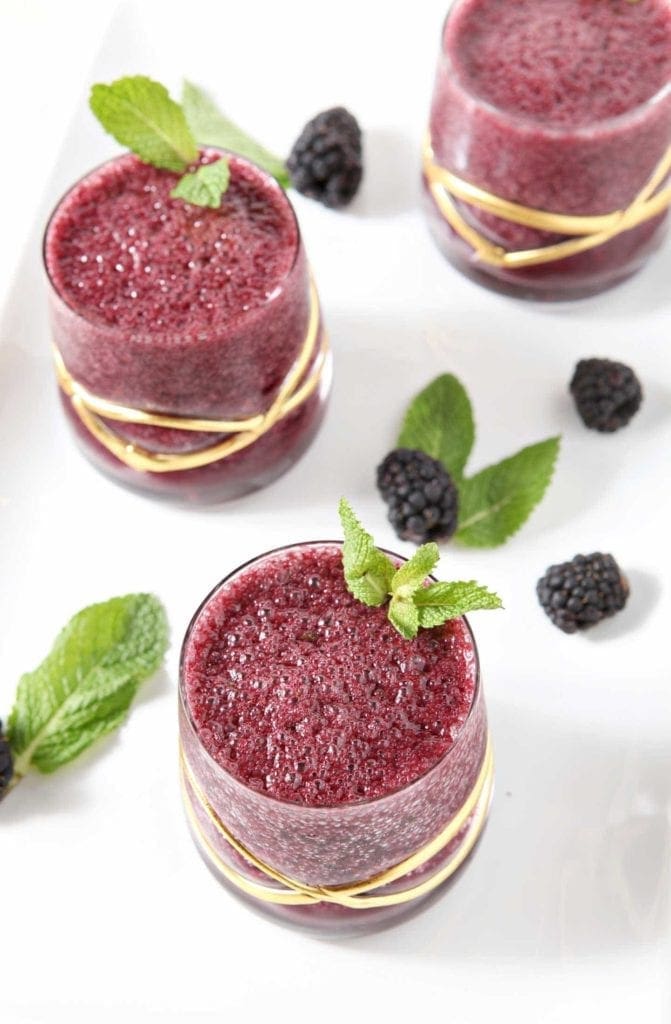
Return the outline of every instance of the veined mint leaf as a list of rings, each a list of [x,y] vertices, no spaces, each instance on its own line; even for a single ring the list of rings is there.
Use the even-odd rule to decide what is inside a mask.
[[[425,629],[442,624],[449,619],[456,618],[475,610],[484,610],[500,608],[502,604],[500,597],[474,581],[457,581],[453,582],[437,582],[419,589],[414,596],[414,603],[417,609],[419,625]]]
[[[58,636],[50,653],[36,670],[21,676],[14,706],[8,721],[8,737],[14,757],[15,776],[19,777],[31,768],[50,773],[74,758],[98,738],[112,731],[124,718],[141,681],[156,671],[161,664],[167,645],[167,626],[164,609],[158,599],[148,594],[131,594],[87,607],[74,616]]]
[[[419,626],[419,615],[418,610],[412,598],[407,598],[394,596],[391,600],[388,611],[388,617],[392,624],[405,639],[413,639],[417,634]]]
[[[198,157],[198,149],[181,107],[171,99],[165,86],[145,76],[138,75],[119,79],[109,84],[96,84],[91,88],[90,108],[107,132],[123,145],[130,149],[145,162],[157,167],[179,172],[183,170]]]
[[[432,571],[439,561],[440,553],[437,544],[430,542],[417,549],[413,556],[396,570],[391,582],[391,592],[394,597],[405,598],[411,598],[420,587],[425,579]]]
[[[221,197],[228,187],[230,176],[230,169],[226,158],[222,158],[200,167],[194,172],[184,175],[170,193],[172,198],[180,198],[192,204],[203,207],[218,208],[221,202]]]
[[[370,606],[379,606],[388,599],[391,582],[396,567],[385,554],[374,546],[372,537],[364,530],[345,498],[340,501],[339,512],[344,534],[343,557],[344,574],[347,587],[354,597]]]
[[[448,472],[458,481],[462,475],[475,438],[475,429],[471,403],[464,388],[453,374],[444,374],[438,377],[414,398],[406,412],[397,443],[397,447],[421,450],[443,463]]]
[[[218,147],[244,156],[275,177],[279,184],[286,189],[291,185],[289,173],[283,160],[268,150],[244,132],[221,112],[208,94],[192,83],[184,81],[182,93],[182,105],[192,132],[200,144]]]
[[[484,469],[472,477],[461,480],[459,488],[459,522],[456,538],[465,545],[476,547],[493,547],[503,543],[522,526],[543,496],[552,478],[559,449],[560,437],[554,437],[522,449],[514,455]]]

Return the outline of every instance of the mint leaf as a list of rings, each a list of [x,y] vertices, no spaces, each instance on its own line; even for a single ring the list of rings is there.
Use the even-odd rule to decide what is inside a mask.
[[[475,547],[492,547],[502,544],[521,527],[543,496],[551,480],[559,450],[560,438],[554,437],[522,449],[514,455],[484,469],[472,477],[461,480],[459,488],[459,523],[456,538],[465,545]]]
[[[406,598],[393,596],[388,611],[388,617],[392,624],[405,639],[413,639],[417,634],[419,626],[419,615],[418,610],[412,598]]]
[[[190,129],[200,144],[218,147],[244,156],[272,175],[283,188],[288,188],[291,183],[288,171],[283,160],[258,143],[222,114],[214,102],[208,94],[192,83],[184,81],[182,93],[182,104]]]
[[[414,603],[417,609],[419,625],[425,629],[442,624],[449,619],[456,618],[475,610],[485,610],[501,608],[502,604],[500,597],[474,581],[457,581],[453,582],[437,582],[419,589],[414,596]]]
[[[396,446],[421,450],[441,462],[457,482],[461,476],[474,443],[475,429],[471,404],[467,393],[456,377],[451,374],[444,374],[438,377],[414,398],[406,412]]]
[[[370,606],[379,606],[387,600],[392,578],[395,572],[395,566],[386,555],[375,547],[371,536],[364,530],[347,501],[343,497],[339,505],[339,512],[344,534],[343,562],[346,585],[351,594],[357,599]]]
[[[181,178],[170,194],[172,198],[180,198],[192,204],[203,207],[219,208],[223,193],[227,190],[230,178],[230,171],[227,159],[222,158],[211,163],[199,167],[195,172],[186,174]]]
[[[106,131],[120,143],[130,149],[145,162],[157,167],[177,172],[182,171],[198,157],[198,149],[181,107],[171,99],[168,92],[163,85],[145,76],[123,77],[109,84],[96,84],[92,87],[89,101],[91,109]]]
[[[20,777],[31,768],[48,773],[73,759],[96,740],[116,728],[124,719],[140,682],[159,668],[167,646],[167,627],[164,609],[156,597],[148,594],[131,594],[87,607],[74,616],[58,636],[50,653],[37,669],[20,677],[14,706],[8,721],[8,737],[14,757],[15,776]]]
[[[431,541],[417,549],[413,556],[396,570],[391,582],[391,590],[392,596],[402,598],[411,598],[438,563],[440,556],[438,546]]]

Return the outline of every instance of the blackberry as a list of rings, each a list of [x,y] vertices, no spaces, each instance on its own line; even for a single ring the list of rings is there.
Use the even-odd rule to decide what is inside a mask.
[[[579,414],[587,427],[602,432],[614,432],[627,424],[640,407],[643,396],[641,385],[634,371],[625,364],[601,358],[592,358],[578,361],[569,387]]]
[[[594,553],[590,555],[576,555],[571,561],[551,566],[537,583],[537,594],[542,607],[555,625],[564,632],[571,633],[588,628],[623,609],[629,595],[629,585],[611,554]]]
[[[13,776],[13,759],[9,743],[2,731],[2,723],[0,720],[0,800],[2,799]]]
[[[348,204],[357,192],[363,174],[361,130],[354,116],[342,107],[335,107],[322,112],[307,123],[293,147],[287,163],[293,185],[299,192],[332,208],[339,208]]]
[[[452,536],[457,529],[458,505],[458,493],[456,485],[441,463],[422,451],[399,448],[389,453],[377,469],[377,486],[388,507],[388,518],[399,537],[419,544],[431,540],[445,540]]]

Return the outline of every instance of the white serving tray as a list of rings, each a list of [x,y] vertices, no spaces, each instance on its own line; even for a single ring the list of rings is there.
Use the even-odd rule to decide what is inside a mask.
[[[19,673],[36,665],[69,615],[91,601],[136,589],[152,589],[165,600],[173,628],[167,671],[145,687],[126,728],[53,778],[27,778],[0,809],[4,941],[0,964],[2,1021],[234,1020],[402,1020],[524,1024],[671,1019],[669,882],[670,878],[671,710],[669,561],[671,410],[671,241],[634,280],[599,298],[561,307],[526,304],[483,291],[446,265],[432,245],[418,209],[418,159],[444,2],[427,0],[401,12],[375,3],[214,5],[195,0],[186,7],[144,2],[118,9],[96,57],[71,42],[71,18],[40,51],[43,79],[59,90],[59,65],[71,91],[75,66],[82,99],[69,129],[63,115],[57,133],[66,139],[55,166],[36,138],[26,157],[51,174],[41,197],[22,192],[21,225],[35,225],[22,252],[13,235],[2,237],[3,264],[15,271],[0,323],[0,520],[3,586],[0,593],[0,713],[7,715]],[[194,851],[182,816],[177,780],[175,690],[180,639],[192,612],[211,586],[237,563],[286,541],[338,536],[337,500],[347,494],[380,543],[399,549],[372,483],[374,467],[392,445],[403,407],[412,394],[442,370],[457,373],[472,395],[479,428],[472,470],[558,431],[564,438],[556,479],[543,504],[509,545],[492,552],[445,547],[440,575],[481,579],[502,593],[507,612],[472,616],[480,647],[497,764],[497,787],[489,827],[473,860],[445,897],[401,927],[355,940],[325,941],[281,927],[251,912],[217,886]],[[89,80],[146,72],[177,89],[182,74],[210,88],[230,114],[284,152],[306,118],[325,106],[344,102],[366,126],[366,184],[349,213],[333,214],[299,198],[296,204],[335,351],[335,382],[329,416],[313,448],[289,474],[264,491],[216,510],[184,510],[133,495],[100,477],[76,451],[60,414],[50,360],[39,242],[45,217],[67,185],[115,149],[87,113],[83,99]],[[535,602],[534,583],[548,564],[597,549],[612,551],[630,576],[633,594],[625,613],[586,636],[566,637],[551,626]],[[632,362],[645,384],[645,405],[627,430],[608,438],[584,430],[572,408],[566,386],[578,357],[604,355]],[[8,196],[17,165],[3,160],[0,183]],[[38,109],[37,93],[27,91],[26,110]],[[46,25],[34,5],[35,34]]]

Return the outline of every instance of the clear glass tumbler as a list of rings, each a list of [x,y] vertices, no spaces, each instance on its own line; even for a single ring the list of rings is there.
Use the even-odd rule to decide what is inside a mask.
[[[490,18],[495,27],[505,8],[512,19],[515,5],[498,5],[488,0],[454,0],[444,24],[425,149],[424,201],[429,227],[440,249],[450,262],[468,276],[490,288],[523,297],[556,300],[578,298],[611,287],[638,270],[662,240],[666,210],[590,249],[536,265],[495,265],[484,261],[462,231],[454,230],[441,208],[441,184],[431,182],[427,170],[432,164],[497,197],[530,209],[573,216],[604,215],[627,208],[661,165],[671,145],[671,80],[645,102],[616,116],[602,118],[588,124],[551,123],[540,117],[502,109],[482,98],[465,69],[467,60],[490,66],[477,50],[479,37],[472,36],[477,17]],[[453,195],[451,201],[464,222],[489,242],[507,252],[534,249],[564,242],[570,235],[520,224]],[[514,94],[518,79],[531,73],[528,66],[505,69],[509,91]],[[611,5],[614,19],[621,17],[616,4],[631,12],[631,5],[619,0]],[[660,15],[667,0],[660,0]],[[668,168],[656,187],[662,186]],[[671,48],[671,23],[667,28]],[[527,31],[524,25],[513,31]]]
[[[308,548],[333,550],[335,542],[311,542],[267,553],[236,569],[209,594],[192,619],[183,643],[180,668],[179,715],[184,800],[194,841],[215,876],[232,890],[243,897],[258,908],[290,922],[325,931],[359,931],[388,923],[415,910],[436,879],[451,876],[472,850],[484,826],[492,791],[492,769],[486,715],[475,640],[465,623],[472,649],[473,697],[467,717],[444,756],[425,773],[403,787],[376,798],[329,806],[313,806],[281,800],[242,782],[214,760],[201,741],[189,707],[186,682],[187,664],[193,657],[192,637],[202,615],[214,614],[218,630],[226,633],[227,623],[216,603],[218,597],[244,574],[273,564],[275,557]],[[245,856],[245,851],[282,875],[310,886],[335,888],[373,880],[362,888],[374,896],[398,892],[429,882],[427,892],[410,901],[386,906],[352,907],[317,899],[309,904],[274,903],[255,895],[254,886],[286,892],[282,882],[269,877]],[[381,873],[401,863],[453,825],[453,836],[434,854],[391,883],[379,884],[375,880]],[[227,831],[244,849],[236,849],[221,831]]]
[[[131,155],[123,155],[94,170],[74,186],[58,204],[47,226],[44,243],[53,342],[60,371],[62,405],[85,455],[108,476],[134,489],[187,502],[218,502],[264,486],[288,469],[308,447],[322,421],[330,385],[331,364],[317,296],[293,208],[276,181],[249,161],[230,155],[231,185],[219,209],[202,209],[169,198],[175,175],[148,167]],[[120,279],[132,261],[149,275],[161,275],[159,299],[167,292],[171,300],[153,312],[148,299],[134,290],[112,298],[118,303],[144,302],[143,317],[128,323],[97,311],[88,292],[97,283],[87,276],[77,281],[70,254],[78,232],[87,232],[88,255],[80,256],[87,274],[94,259],[104,268],[108,253],[94,256],[96,232],[124,236]],[[254,282],[257,266],[226,265],[227,232],[255,234],[272,216],[284,272],[268,295]],[[199,322],[189,315],[189,305],[203,297],[193,276],[203,269],[208,275],[209,319]],[[272,407],[295,369],[300,370],[280,414],[259,433],[254,423]],[[228,276],[238,274],[239,305],[215,312]],[[241,430],[207,429],[181,428],[183,419],[229,421]],[[202,451],[256,438],[228,455],[198,465]],[[118,418],[118,405],[141,414],[137,423]],[[228,208],[234,200],[239,204],[233,229]],[[109,224],[110,205],[120,222],[118,230]],[[181,469],[185,456],[196,463]],[[101,293],[109,280],[100,275]],[[173,229],[166,239],[165,221]],[[147,205],[137,206],[137,193]],[[150,418],[158,413],[159,425]]]

